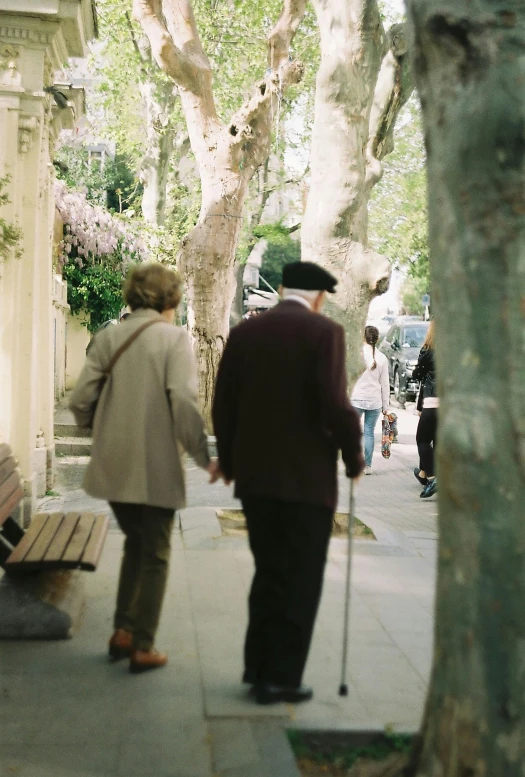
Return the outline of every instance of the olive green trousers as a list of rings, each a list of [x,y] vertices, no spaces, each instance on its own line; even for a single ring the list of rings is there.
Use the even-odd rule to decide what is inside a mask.
[[[160,617],[167,581],[171,548],[171,536],[174,520],[174,510],[144,505],[111,502],[111,507],[118,523],[125,536],[124,551],[121,565],[114,622],[115,629],[123,629],[133,634],[133,648],[139,650],[149,650],[153,647]]]

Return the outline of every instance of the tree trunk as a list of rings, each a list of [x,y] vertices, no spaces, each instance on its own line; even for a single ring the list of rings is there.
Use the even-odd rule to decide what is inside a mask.
[[[361,345],[363,328],[371,299],[387,290],[390,276],[390,264],[387,258],[368,249],[368,228],[367,205],[372,187],[381,177],[382,168],[380,160],[392,149],[392,132],[398,113],[412,91],[410,75],[406,65],[407,49],[401,25],[396,25],[388,35],[384,32],[376,0],[314,0],[321,37],[321,63],[317,78],[314,126],[312,140],[310,189],[302,229],[302,259],[319,262],[340,279],[339,290],[327,311],[346,328],[347,338],[349,380],[351,385],[362,371]]]
[[[521,2],[484,0],[408,0],[414,35],[414,63],[422,103],[428,160],[430,251],[437,339],[436,350],[440,405],[438,459],[440,548],[439,552],[434,664],[423,729],[423,740],[418,767],[411,771],[421,777],[523,777],[525,766],[525,620],[522,609],[525,598],[525,425],[523,411],[525,404],[525,275],[523,258],[525,241],[525,7]]]
[[[179,266],[185,281],[188,328],[192,334],[199,367],[199,392],[201,408],[211,408],[216,371],[229,329],[229,317],[236,286],[236,281],[234,268],[236,247],[242,222],[242,215],[247,183],[242,175],[229,175],[227,184],[221,172],[228,168],[215,164],[214,169],[219,170],[219,174],[212,172],[208,177],[201,169],[202,189],[202,207],[198,222],[182,242],[179,260]]]
[[[166,202],[166,193],[170,161],[173,150],[175,135],[175,130],[170,124],[170,119],[173,112],[176,99],[173,85],[167,84],[160,85],[153,80],[149,80],[141,83],[141,92],[144,102],[146,113],[147,139],[147,150],[141,164],[140,179],[144,188],[141,205],[144,218],[147,222],[155,226],[160,226],[164,223]]]
[[[192,149],[196,159],[202,185],[202,204],[198,222],[183,241],[179,261],[186,285],[188,304],[188,327],[193,338],[199,366],[201,408],[207,421],[211,420],[211,403],[217,366],[229,328],[229,315],[235,288],[235,255],[248,183],[270,152],[273,121],[282,92],[287,86],[301,81],[304,69],[301,63],[290,61],[290,45],[306,9],[306,0],[283,0],[283,10],[268,39],[268,73],[255,87],[254,93],[225,125],[217,115],[212,84],[212,71],[197,29],[191,0],[134,0],[134,12],[150,41],[152,53],[158,63],[178,86]]]
[[[164,224],[167,185],[170,162],[176,132],[171,123],[171,118],[177,97],[174,86],[166,81],[159,67],[153,59],[150,43],[146,35],[136,36],[130,14],[126,10],[125,15],[127,26],[133,46],[140,61],[140,74],[139,85],[146,117],[146,152],[142,160],[139,176],[143,189],[141,208],[144,220],[155,227]]]

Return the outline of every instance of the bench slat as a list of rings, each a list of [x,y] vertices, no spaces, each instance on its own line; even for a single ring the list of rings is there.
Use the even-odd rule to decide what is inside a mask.
[[[5,460],[12,456],[12,451],[10,447],[7,443],[3,443],[1,444],[0,445],[0,464],[3,464]]]
[[[24,558],[24,564],[35,563],[40,563],[43,559],[59,528],[64,517],[62,513],[53,513],[47,515],[47,519],[39,533],[37,538]],[[27,531],[31,533],[31,525]]]
[[[20,485],[20,481],[18,473],[15,471],[9,476],[4,481],[0,486],[0,505],[4,503],[17,489]]]
[[[9,558],[9,566],[22,562],[29,551],[38,538],[39,535],[47,520],[48,516],[45,514],[37,514],[34,517],[28,530]]]
[[[95,521],[95,516],[90,514],[81,515],[70,541],[62,556],[61,565],[68,566],[77,567],[80,563],[91,534]]]
[[[77,526],[80,516],[80,512],[72,512],[65,515],[56,533],[43,558],[43,563],[56,562],[61,561],[64,553],[69,544]]]
[[[105,515],[96,515],[95,521],[91,535],[85,549],[81,564],[81,569],[88,571],[95,571],[98,565],[108,530],[109,524],[109,518]]]
[[[0,505],[0,526],[11,516],[12,512],[22,500],[24,495],[23,487],[19,487],[14,491],[8,499],[4,503]]]
[[[14,458],[11,456],[6,458],[2,461],[0,461],[0,485],[3,484],[12,473],[16,471],[16,463]]]
[[[69,513],[36,514],[27,532],[11,554],[5,563],[6,571],[20,573],[26,571],[41,569],[82,569],[88,571],[95,571],[99,562],[109,525],[109,518],[104,515]]]

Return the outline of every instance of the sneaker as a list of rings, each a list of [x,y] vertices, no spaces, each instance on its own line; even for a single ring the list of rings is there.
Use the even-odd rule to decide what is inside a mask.
[[[365,466],[364,473],[364,475],[370,475],[372,474],[372,470],[371,466]]]
[[[432,478],[434,479],[429,479],[427,484],[423,490],[420,494],[420,498],[428,498],[434,495],[437,491],[437,478]]]

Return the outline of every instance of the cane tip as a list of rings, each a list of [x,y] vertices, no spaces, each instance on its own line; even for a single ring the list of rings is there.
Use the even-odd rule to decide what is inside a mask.
[[[339,689],[339,695],[342,696],[348,696],[348,687],[346,684],[342,684]]]

